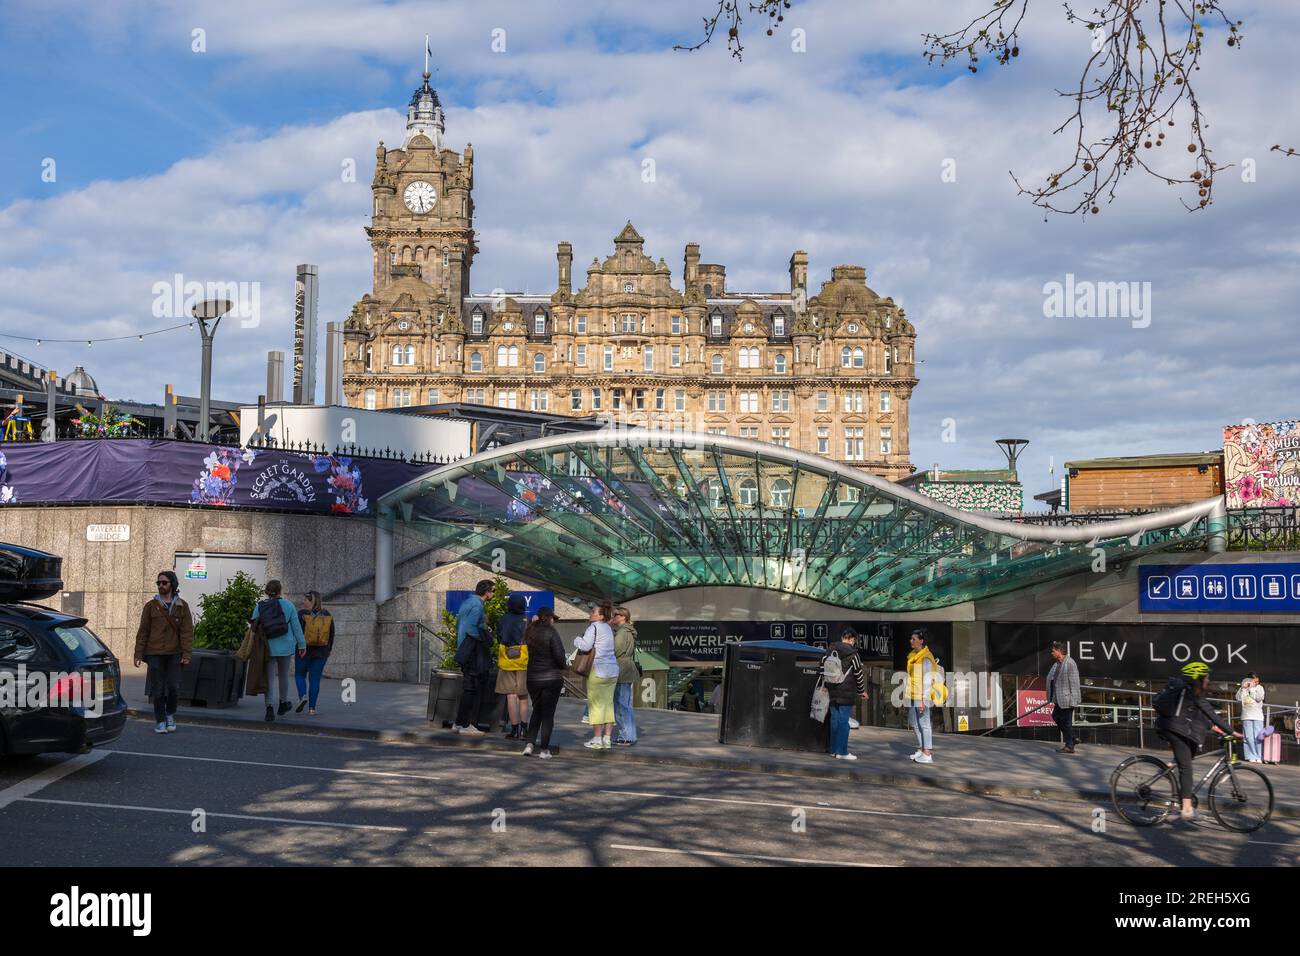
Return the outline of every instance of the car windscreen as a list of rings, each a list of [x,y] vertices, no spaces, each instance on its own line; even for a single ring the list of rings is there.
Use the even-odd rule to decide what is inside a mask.
[[[56,637],[68,651],[74,659],[81,660],[105,657],[109,657],[111,653],[90,630],[83,626],[55,626],[52,630]]]

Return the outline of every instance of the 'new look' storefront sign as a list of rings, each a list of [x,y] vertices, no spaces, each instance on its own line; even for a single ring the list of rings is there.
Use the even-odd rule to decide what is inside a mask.
[[[1140,610],[1144,612],[1212,612],[1235,613],[1279,612],[1300,613],[1300,563],[1233,563],[1229,564],[1164,565],[1143,565],[1139,568]]]

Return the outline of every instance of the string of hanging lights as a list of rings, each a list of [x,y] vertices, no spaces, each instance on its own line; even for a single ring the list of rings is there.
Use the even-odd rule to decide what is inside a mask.
[[[188,322],[160,329],[143,332],[117,336],[97,338],[57,338],[29,336],[0,332],[0,338],[12,339],[33,342],[39,347],[44,343],[57,344],[79,344],[83,342],[89,347],[96,343],[107,343],[135,339],[141,342],[147,337],[163,334],[181,329],[194,328],[193,322]]]

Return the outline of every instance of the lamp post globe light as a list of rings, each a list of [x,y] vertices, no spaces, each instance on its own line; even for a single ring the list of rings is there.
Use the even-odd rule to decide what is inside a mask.
[[[196,303],[192,308],[192,314],[197,322],[202,340],[202,357],[199,418],[197,437],[204,442],[208,439],[211,427],[210,417],[212,353],[212,342],[218,327],[220,319],[233,308],[233,302],[223,299],[212,299]],[[206,324],[211,321],[211,328]]]

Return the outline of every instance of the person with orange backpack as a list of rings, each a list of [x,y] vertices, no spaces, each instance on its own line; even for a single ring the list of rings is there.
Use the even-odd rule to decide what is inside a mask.
[[[306,646],[305,653],[296,659],[295,672],[295,682],[299,700],[295,711],[300,713],[308,706],[308,716],[315,716],[323,670],[333,646],[335,637],[335,627],[331,613],[323,608],[320,593],[314,590],[307,593],[298,615]]]

